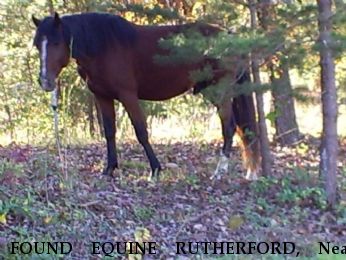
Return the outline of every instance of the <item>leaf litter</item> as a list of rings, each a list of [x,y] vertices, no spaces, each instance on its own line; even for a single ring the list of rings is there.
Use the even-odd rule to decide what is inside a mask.
[[[72,147],[64,149],[62,163],[53,148],[12,145],[0,148],[1,171],[0,176],[0,252],[6,249],[2,246],[12,240],[59,241],[68,241],[73,243],[73,253],[69,256],[73,259],[90,257],[90,241],[156,241],[160,258],[174,257],[176,241],[293,241],[307,256],[314,255],[313,243],[319,241],[330,241],[337,244],[346,243],[346,173],[345,142],[341,146],[339,185],[340,200],[337,208],[333,210],[326,210],[318,179],[318,144],[306,139],[304,143],[292,148],[272,147],[274,156],[274,177],[262,178],[256,182],[249,182],[243,179],[243,171],[238,151],[233,152],[230,160],[231,170],[219,180],[210,181],[210,177],[215,170],[220,143],[216,142],[205,144],[191,143],[159,144],[153,145],[164,168],[159,183],[147,182],[150,169],[146,157],[140,146],[135,143],[123,143],[118,145],[120,166],[114,179],[100,175],[105,157],[105,145],[95,144],[83,147]],[[67,175],[61,172],[64,165]]]

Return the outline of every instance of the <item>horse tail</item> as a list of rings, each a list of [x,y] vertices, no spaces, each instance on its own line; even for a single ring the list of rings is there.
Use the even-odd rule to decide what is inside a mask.
[[[247,170],[247,178],[250,179],[256,178],[259,170],[260,164],[260,155],[259,146],[258,131],[256,119],[256,114],[254,102],[252,94],[241,94],[233,99],[232,109],[234,114],[237,127],[236,126],[236,131],[239,136],[241,140],[241,145],[242,155],[244,166]],[[243,84],[251,81],[249,72],[245,71],[238,77],[237,84]]]

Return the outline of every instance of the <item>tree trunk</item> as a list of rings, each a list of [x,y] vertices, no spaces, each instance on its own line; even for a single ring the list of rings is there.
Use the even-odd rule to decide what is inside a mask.
[[[296,143],[299,138],[299,132],[295,113],[294,100],[292,94],[292,87],[289,75],[289,64],[280,60],[280,57],[277,57],[278,62],[278,66],[276,66],[272,63],[268,64],[271,71],[271,81],[273,86],[272,93],[275,115],[275,126],[276,132],[275,136],[277,141],[282,145],[290,145]],[[276,11],[274,2],[271,0],[260,0],[260,7],[257,11],[258,19],[262,28],[266,31],[268,37],[273,37],[271,34],[275,27]],[[285,39],[283,35],[281,41],[284,43]],[[284,45],[281,51],[285,53]],[[278,74],[278,79],[274,76]]]
[[[266,176],[271,175],[272,158],[271,157],[270,149],[265,118],[265,114],[263,108],[264,107],[263,96],[261,92],[256,92],[256,100],[257,110],[259,122],[259,131],[261,151],[262,163],[262,175]],[[252,59],[251,66],[255,84],[261,84],[261,81],[259,71],[259,65],[258,60],[254,54],[251,58]],[[256,4],[254,0],[248,0],[249,5],[251,20],[251,27],[254,31],[257,27]]]
[[[321,84],[321,95],[323,119],[323,130],[320,151],[320,176],[324,182],[327,198],[327,202],[330,207],[334,207],[336,202],[337,190],[336,180],[337,170],[338,145],[337,134],[337,95],[335,81],[335,68],[334,59],[332,51],[332,40],[331,36],[332,26],[332,0],[317,0],[319,16],[318,23],[320,35],[319,37],[320,49]]]
[[[295,109],[294,102],[292,94],[292,86],[290,81],[289,70],[288,66],[286,64],[282,64],[277,68],[273,68],[273,64],[271,67],[271,81],[274,86],[272,90],[272,94],[275,112],[275,127],[276,131],[275,136],[277,141],[282,145],[291,145],[295,143],[299,140],[299,131],[296,119]],[[274,77],[277,71],[280,77],[278,78]]]

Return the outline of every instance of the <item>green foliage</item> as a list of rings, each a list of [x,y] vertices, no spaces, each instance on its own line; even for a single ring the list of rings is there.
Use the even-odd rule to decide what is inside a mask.
[[[279,115],[278,111],[276,110],[274,110],[272,111],[268,113],[267,112],[266,119],[270,121],[270,122],[273,126],[275,123],[275,121]]]
[[[316,1],[292,1],[291,5],[280,0],[275,7],[273,21],[269,23],[267,31],[261,28],[254,30],[249,29],[249,11],[247,6],[235,1],[210,0],[193,2],[184,0],[185,14],[179,9],[152,2],[130,4],[113,0],[53,1],[22,1],[8,0],[0,2],[0,77],[0,134],[10,140],[17,140],[40,143],[52,140],[52,112],[50,108],[50,95],[43,92],[37,84],[39,61],[36,50],[32,47],[32,39],[35,28],[31,21],[31,15],[34,14],[38,17],[46,16],[52,8],[62,14],[79,12],[94,11],[117,13],[140,24],[153,24],[178,23],[197,20],[217,24],[222,30],[216,37],[206,38],[195,32],[189,31],[161,41],[160,45],[170,53],[166,56],[154,57],[157,62],[178,64],[192,62],[206,57],[210,59],[220,59],[222,67],[236,71],[240,63],[248,63],[242,59],[251,52],[258,56],[264,63],[274,55],[280,64],[288,64],[290,69],[297,69],[302,76],[315,73],[318,65],[318,56],[316,51],[319,46],[314,44],[318,37]],[[90,118],[96,119],[95,108],[90,117],[90,107],[94,105],[89,98],[90,94],[75,72],[75,67],[69,66],[60,77],[61,92],[60,111],[61,134],[66,142],[73,136],[81,139],[92,136],[86,130],[91,123]],[[190,116],[197,113],[204,116],[210,108],[202,98],[184,98],[165,102],[143,102],[148,117],[158,117],[167,118],[172,115]],[[334,27],[333,38],[333,45],[338,64],[342,65],[337,72],[340,102],[343,103],[346,96],[344,71],[342,67],[345,62],[343,58],[346,44],[345,3],[338,1],[333,18]],[[233,97],[243,93],[250,93],[254,91],[266,91],[274,86],[268,84],[260,86],[249,84],[233,87],[233,78],[226,78],[203,92],[204,96],[214,104],[225,98]],[[202,69],[191,73],[191,78],[196,82],[207,81],[212,78],[212,68],[207,66]],[[313,84],[304,89],[297,85],[291,95],[304,102],[309,101],[307,93],[319,85]],[[120,111],[117,124],[125,126],[121,132],[125,133],[130,124]],[[269,73],[267,66],[262,66],[261,71],[265,74]]]
[[[303,201],[306,199],[312,199],[322,208],[326,207],[323,189],[318,187],[301,187],[297,186],[293,180],[289,176],[285,176],[280,182],[279,184],[281,185],[282,189],[277,195],[278,200],[285,203],[298,203]]]
[[[117,10],[121,12],[133,12],[137,18],[145,19],[146,23],[151,24],[159,23],[163,23],[170,20],[174,20],[183,19],[176,10],[174,10],[167,8],[162,7],[159,5],[155,5],[151,7],[143,5],[144,4],[129,4],[125,5],[120,4],[116,5],[115,4],[116,11]]]
[[[201,91],[202,94],[204,98],[213,104],[217,104],[221,105],[227,97],[228,98],[233,97],[234,95],[234,88],[229,88],[229,83],[231,79],[227,77],[224,77],[224,78],[220,80],[216,83],[209,86]]]
[[[198,176],[194,175],[187,175],[185,179],[186,183],[193,188],[198,188],[200,184],[200,180],[199,180]]]
[[[209,81],[213,79],[214,73],[213,75],[213,70],[210,64],[208,64],[203,67],[203,68],[192,71],[191,71],[190,75],[191,79],[195,82],[200,82]]]
[[[7,160],[8,159],[0,159],[0,175],[2,178],[5,174],[9,173],[15,176],[19,176],[23,173],[24,167],[23,165],[19,163],[15,163]]]
[[[274,178],[261,178],[257,181],[251,184],[251,188],[253,191],[261,196],[268,193],[275,193],[275,200],[283,204],[296,205],[306,204],[317,205],[320,209],[326,209],[325,194],[323,188],[312,183],[312,176],[307,170],[300,168],[294,168],[294,173],[285,175],[283,178],[278,179]],[[268,208],[267,202],[262,200],[260,196],[258,199],[259,204],[264,208]]]
[[[153,60],[159,64],[177,64],[175,65],[194,63],[201,60],[205,55],[208,50],[209,42],[210,39],[202,36],[200,33],[192,29],[190,29],[183,33],[180,33],[166,39],[160,40],[159,45],[163,50],[169,50],[169,55],[165,56],[161,55],[156,55]]]
[[[199,9],[198,15],[205,21],[211,23],[215,23],[220,25],[228,29],[234,26],[238,26],[242,20],[241,13],[241,6],[235,4],[230,1],[229,2],[221,0],[205,0],[205,11]]]
[[[255,192],[259,194],[266,192],[272,186],[277,184],[278,182],[278,180],[274,178],[267,178],[261,177],[255,182],[251,183],[251,189]]]
[[[141,221],[148,221],[152,218],[155,213],[155,210],[149,207],[135,207],[134,209],[134,213],[137,218]]]

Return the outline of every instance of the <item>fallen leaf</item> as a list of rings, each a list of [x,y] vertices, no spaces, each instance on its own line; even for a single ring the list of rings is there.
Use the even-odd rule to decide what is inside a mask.
[[[231,216],[229,219],[228,227],[232,230],[235,230],[241,227],[244,222],[244,220],[242,216],[238,215],[233,215],[235,216]]]
[[[7,223],[6,216],[7,215],[5,212],[4,214],[0,214],[0,223],[5,224]]]

